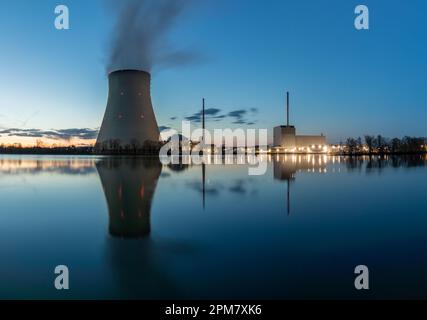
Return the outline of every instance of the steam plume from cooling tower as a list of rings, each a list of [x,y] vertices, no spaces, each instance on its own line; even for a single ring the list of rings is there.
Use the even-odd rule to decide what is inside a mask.
[[[180,16],[193,2],[192,0],[108,0],[113,13],[117,18],[107,64],[107,72],[126,69],[132,69],[143,70],[148,72],[152,71],[153,67],[167,67],[181,65],[190,63],[197,59],[197,55],[192,52],[176,49],[169,43],[167,38],[170,30]]]

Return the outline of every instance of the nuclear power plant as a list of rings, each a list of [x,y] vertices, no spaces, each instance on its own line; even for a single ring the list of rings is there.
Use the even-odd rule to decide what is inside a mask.
[[[286,106],[286,117],[287,125],[275,127],[273,132],[274,138],[274,144],[272,150],[277,153],[285,153],[310,152],[314,152],[319,153],[327,151],[326,138],[323,134],[321,135],[296,135],[296,129],[294,125],[290,125],[289,116],[290,107],[289,98],[289,92],[287,92]]]
[[[151,98],[151,87],[150,89],[151,76],[148,72],[136,70],[119,70],[109,74],[109,90],[107,106],[96,144],[95,150],[98,152],[104,152],[131,149],[138,149],[143,147],[148,143],[152,142],[157,143],[159,140],[160,134],[153,108]]]

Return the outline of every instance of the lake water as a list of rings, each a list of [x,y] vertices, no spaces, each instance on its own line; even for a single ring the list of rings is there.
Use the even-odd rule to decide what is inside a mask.
[[[154,159],[51,156],[0,156],[0,298],[80,298],[84,299],[121,298],[232,298],[289,298],[427,298],[427,157],[352,158],[323,156],[264,156],[268,165],[267,174],[260,176],[248,176],[248,165],[239,164],[238,158],[233,164],[213,165],[183,165],[163,166]],[[354,287],[354,268],[358,265],[369,266],[371,291],[356,291]],[[59,291],[54,288],[54,268],[58,265],[68,265],[70,272],[70,291]]]

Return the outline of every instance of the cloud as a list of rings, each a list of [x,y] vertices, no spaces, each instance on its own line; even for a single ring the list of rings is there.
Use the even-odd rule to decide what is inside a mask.
[[[252,108],[248,110],[250,111],[243,109],[236,110],[228,113],[228,117],[232,118],[234,120],[231,124],[244,125],[254,125],[256,122],[256,120],[249,120],[245,119],[249,112],[253,114],[257,113],[259,109],[253,108]]]
[[[207,108],[209,109],[205,109],[205,115],[212,116],[214,116],[218,114],[221,110],[216,108]],[[201,112],[200,113],[201,115]]]
[[[72,128],[74,129],[64,129],[55,131],[51,131],[53,137],[55,134],[60,137],[64,139],[78,138],[83,139],[96,139],[96,138],[98,134],[98,130],[96,129],[81,128],[83,129]]]
[[[199,115],[193,115],[191,116],[185,117],[186,120],[194,122],[201,122],[201,119]]]
[[[190,181],[192,182],[187,182],[186,184],[188,188],[198,192],[201,193],[203,193],[203,186],[201,182],[199,181]],[[217,186],[209,185],[205,185],[205,194],[211,195],[214,196],[219,194],[221,189],[219,185]]]
[[[218,108],[209,108],[205,110],[206,120],[211,121],[217,122],[228,119],[230,120],[232,124],[245,125],[254,125],[256,122],[256,120],[246,120],[247,116],[251,114],[253,115],[258,112],[258,108],[244,109],[240,109],[228,112],[227,114],[221,114],[222,109]],[[202,119],[202,110],[192,115],[185,117],[185,120],[190,121],[197,123],[201,123]]]
[[[233,186],[229,188],[229,191],[235,193],[242,194],[246,194],[247,192],[246,185],[246,181],[242,180],[236,180]]]
[[[159,128],[160,132],[165,131],[171,130],[172,128],[168,126],[159,126]]]
[[[242,119],[245,114],[246,116],[247,110],[241,109],[242,110],[237,110],[229,112],[228,116],[232,118],[237,118],[235,119],[240,120]]]
[[[205,117],[208,119],[220,119],[225,118],[225,115],[218,115],[221,111],[220,109],[216,108],[208,108],[206,109],[205,110]],[[200,123],[202,120],[202,110],[190,116],[184,118],[186,119],[186,120]]]
[[[8,129],[0,130],[0,136],[21,137],[40,138],[44,138],[56,140],[67,140],[76,139],[89,140],[96,139],[98,133],[98,129],[80,128],[60,129],[56,130],[26,129],[10,128]]]

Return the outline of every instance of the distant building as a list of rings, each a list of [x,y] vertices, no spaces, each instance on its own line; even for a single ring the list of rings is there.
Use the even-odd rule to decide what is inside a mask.
[[[274,137],[273,144],[273,148],[275,152],[327,152],[326,138],[323,134],[319,135],[296,135],[296,130],[295,126],[289,125],[289,91],[287,94],[287,125],[275,127],[273,133]]]
[[[294,126],[279,126],[274,128],[274,147],[277,149],[286,149],[286,151],[323,151],[323,149],[326,145],[326,136],[322,135],[296,135],[296,130]]]

